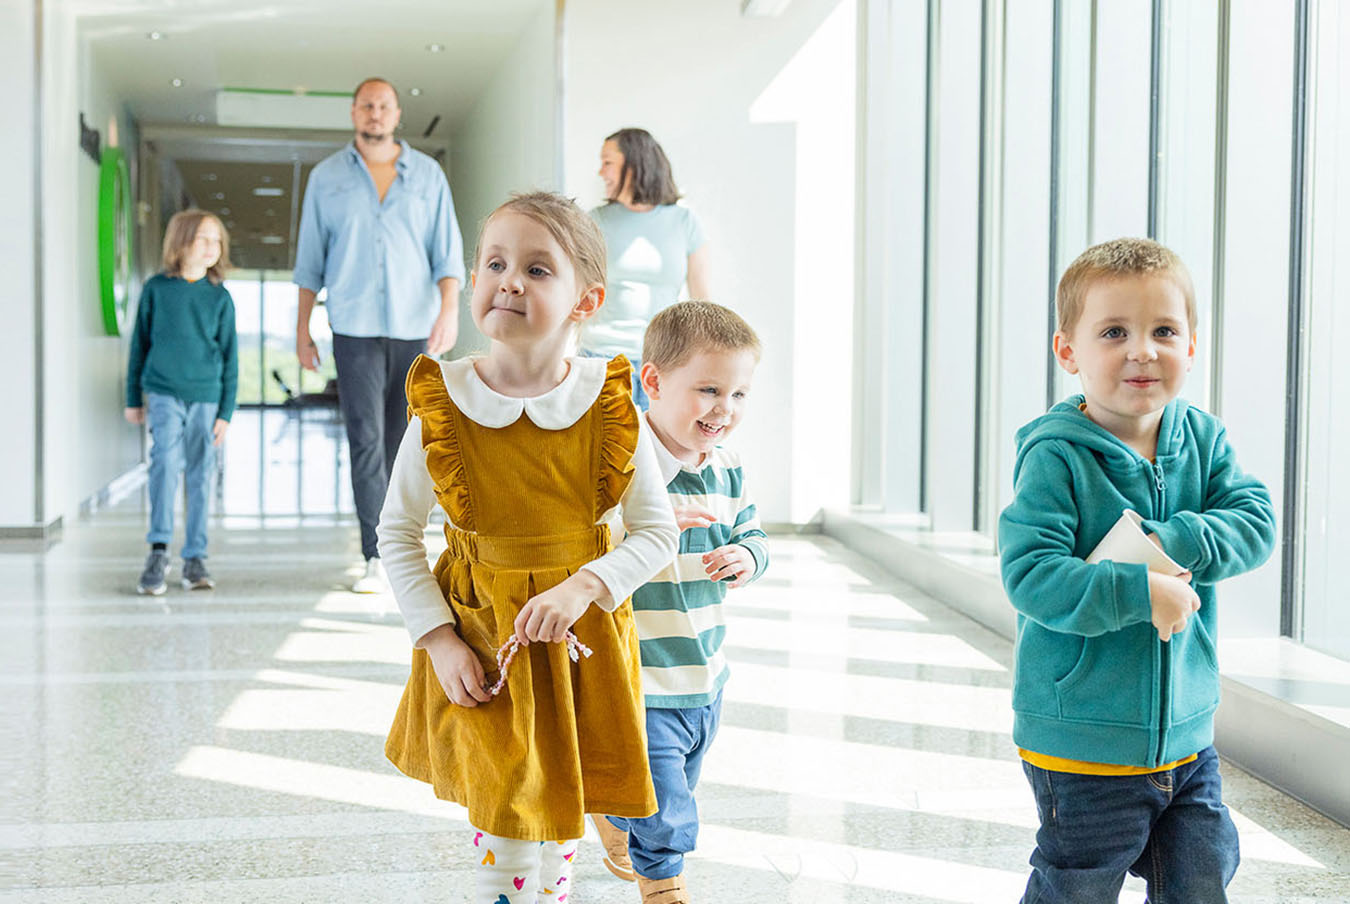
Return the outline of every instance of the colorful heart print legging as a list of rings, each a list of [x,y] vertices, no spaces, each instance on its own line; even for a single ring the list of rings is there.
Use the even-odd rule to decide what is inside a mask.
[[[579,840],[548,842],[521,841],[472,830],[473,855],[477,863],[473,904],[534,904],[538,901],[565,904],[571,896],[572,870]]]

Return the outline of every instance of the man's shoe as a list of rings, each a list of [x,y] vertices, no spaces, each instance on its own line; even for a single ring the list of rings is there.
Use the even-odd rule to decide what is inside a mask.
[[[590,818],[599,835],[605,854],[603,861],[604,865],[612,874],[626,881],[635,881],[636,877],[629,853],[629,837],[627,832],[617,827],[604,816],[591,814]]]
[[[152,550],[145,562],[144,568],[138,582],[137,593],[144,595],[162,595],[166,590],[166,577],[170,569],[170,559],[167,551]]]
[[[202,558],[189,558],[184,560],[183,576],[181,582],[184,589],[193,590],[213,589],[215,585],[208,571]]]
[[[643,904],[690,904],[690,898],[682,874],[670,878],[655,880],[637,876],[639,890]]]
[[[364,574],[354,582],[351,589],[354,593],[370,594],[385,593],[389,588],[387,578],[380,558],[374,557],[366,560],[366,566]]]

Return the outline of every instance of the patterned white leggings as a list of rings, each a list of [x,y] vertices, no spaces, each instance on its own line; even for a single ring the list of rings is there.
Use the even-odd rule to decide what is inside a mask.
[[[489,834],[475,829],[472,833],[473,853],[477,863],[473,904],[566,904],[570,898],[572,869],[579,840],[548,842],[522,841]]]

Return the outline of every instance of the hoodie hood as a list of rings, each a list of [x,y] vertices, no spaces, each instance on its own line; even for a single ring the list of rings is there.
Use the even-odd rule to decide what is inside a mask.
[[[1058,403],[1045,414],[1022,427],[1016,434],[1017,455],[1014,470],[1014,481],[1016,481],[1026,455],[1037,443],[1048,440],[1058,440],[1089,448],[1098,455],[1104,468],[1113,473],[1136,472],[1143,457],[1123,441],[1091,420],[1080,407],[1085,401],[1083,394],[1075,394]],[[1155,456],[1158,463],[1164,463],[1180,454],[1185,430],[1186,413],[1191,405],[1178,397],[1167,404],[1162,414]]]

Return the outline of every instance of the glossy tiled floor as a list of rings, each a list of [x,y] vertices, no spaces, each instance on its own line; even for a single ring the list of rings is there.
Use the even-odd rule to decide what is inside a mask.
[[[226,469],[225,516],[212,525],[214,592],[171,591],[153,601],[133,594],[142,548],[143,502],[135,497],[67,528],[63,541],[45,552],[0,549],[0,902],[444,902],[466,902],[472,871],[463,812],[396,773],[382,757],[382,739],[406,674],[407,641],[387,599],[345,593],[357,547],[354,528],[342,521],[344,462],[328,427],[314,427],[303,451],[327,463],[314,490],[293,442],[280,434],[299,425],[281,420],[237,424]],[[879,571],[828,538],[775,538],[773,570],[758,584],[733,594],[728,641],[734,669],[721,734],[707,762],[700,792],[704,829],[687,874],[699,902],[1010,902],[1018,899],[1034,834],[1034,810],[1010,740],[1008,644]],[[1231,889],[1235,903],[1350,901],[1350,832],[1234,769],[1225,769],[1226,795],[1242,832],[1244,863]],[[578,869],[577,904],[636,902],[635,888],[610,877],[587,842]],[[289,500],[317,499],[306,518],[238,475],[249,470],[282,483]],[[1121,900],[1142,901],[1140,886],[1131,880]]]

